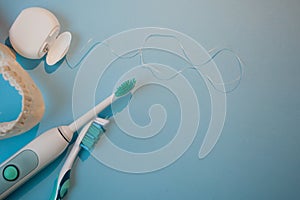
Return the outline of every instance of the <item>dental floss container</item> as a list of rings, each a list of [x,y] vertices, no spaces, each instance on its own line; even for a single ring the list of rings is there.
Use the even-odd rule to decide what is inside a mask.
[[[48,10],[38,7],[32,7],[23,10],[18,16],[9,31],[9,38],[12,45],[16,52],[23,56],[27,58],[34,59],[41,59],[46,53],[46,63],[49,65],[54,65],[65,56],[69,48],[71,41],[72,36],[70,32],[64,32],[59,35],[60,29],[60,25],[55,15]]]

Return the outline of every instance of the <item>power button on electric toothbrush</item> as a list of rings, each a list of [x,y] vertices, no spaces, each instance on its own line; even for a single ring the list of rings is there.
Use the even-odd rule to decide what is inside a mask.
[[[13,165],[8,165],[3,171],[3,176],[5,180],[9,181],[13,181],[17,179],[19,175],[19,171],[17,167]]]

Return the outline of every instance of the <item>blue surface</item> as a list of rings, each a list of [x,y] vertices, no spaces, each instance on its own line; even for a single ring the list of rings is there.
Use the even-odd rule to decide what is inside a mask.
[[[222,136],[213,150],[205,159],[199,160],[198,153],[209,119],[209,109],[205,108],[209,102],[207,91],[202,94],[203,82],[195,77],[193,82],[200,85],[196,90],[198,96],[203,95],[201,103],[201,128],[193,143],[183,156],[170,166],[155,172],[138,174],[119,172],[100,163],[84,152],[73,171],[70,192],[67,197],[73,199],[210,199],[299,199],[300,167],[300,136],[298,128],[300,117],[299,69],[300,1],[284,1],[211,1],[207,2],[195,1],[114,1],[57,1],[32,1],[0,0],[0,39],[3,44],[8,35],[9,27],[22,9],[33,6],[40,6],[51,10],[59,18],[64,30],[70,30],[74,37],[70,52],[75,59],[90,38],[94,41],[102,41],[114,34],[133,28],[153,26],[171,28],[189,35],[208,49],[225,46],[232,48],[241,56],[245,63],[245,74],[239,88],[227,96],[227,114]],[[69,123],[72,119],[72,90],[77,69],[72,70],[63,63],[56,71],[47,70],[43,62],[31,64],[36,67],[29,72],[42,91],[45,99],[47,110],[41,124],[25,134],[12,138],[0,141],[0,163],[39,134],[51,127]],[[8,199],[49,199],[55,179],[58,175],[65,153],[60,158],[12,194]],[[143,101],[148,107],[151,102],[144,96],[149,94],[141,90],[138,94],[140,99],[136,99],[136,107],[132,108],[133,115],[140,124],[147,123]],[[154,150],[173,136],[167,134],[160,143],[147,144],[136,147],[131,143],[123,145],[132,150]],[[9,102],[19,106],[18,98],[10,99],[2,93],[5,83],[0,79],[1,108]],[[100,99],[110,93],[113,83],[109,83],[107,88],[103,85],[99,88],[104,92],[96,97]],[[118,144],[117,127],[111,125],[111,130],[116,133],[109,136]],[[159,98],[164,92],[159,88],[156,94],[154,88],[149,96]],[[178,121],[178,112],[169,119],[170,124]],[[177,104],[171,97],[169,106]],[[117,77],[109,75],[104,81]],[[11,115],[17,115],[17,106]],[[10,90],[11,95],[15,95],[13,90]],[[226,67],[220,70],[226,72]],[[30,62],[25,65],[30,66]]]

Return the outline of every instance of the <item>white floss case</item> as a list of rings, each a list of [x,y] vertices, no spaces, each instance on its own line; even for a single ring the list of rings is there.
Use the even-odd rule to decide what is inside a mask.
[[[72,36],[70,32],[65,32],[59,35],[60,29],[60,25],[57,19],[54,14],[47,10],[43,8],[36,7],[32,7],[23,10],[18,16],[9,31],[9,38],[12,45],[15,50],[21,55],[27,58],[34,59],[40,59],[47,53],[46,57],[46,61],[48,65],[53,65],[63,58],[67,52],[69,48],[71,41]]]

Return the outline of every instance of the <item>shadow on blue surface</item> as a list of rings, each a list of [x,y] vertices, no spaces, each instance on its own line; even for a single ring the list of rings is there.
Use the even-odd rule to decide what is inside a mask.
[[[0,140],[0,153],[1,151],[0,163],[4,161],[10,156],[12,155],[21,148],[27,144],[31,141],[36,137],[39,126],[39,124],[38,124],[30,130],[22,134],[9,138]]]
[[[64,61],[65,59],[65,57],[58,62],[54,65],[51,66],[46,63],[46,57],[44,56],[40,59],[29,59],[22,56],[15,51],[12,46],[9,39],[8,37],[5,41],[5,45],[9,47],[10,47],[11,50],[13,50],[16,56],[16,58],[17,62],[21,63],[23,68],[27,70],[32,70],[36,68],[42,61],[44,64],[45,71],[49,74],[53,73],[54,72],[59,68]]]

